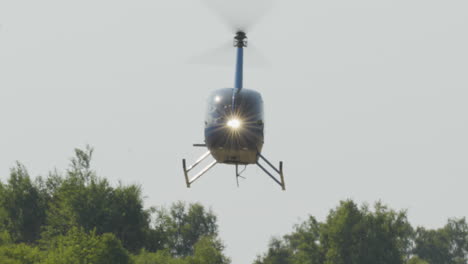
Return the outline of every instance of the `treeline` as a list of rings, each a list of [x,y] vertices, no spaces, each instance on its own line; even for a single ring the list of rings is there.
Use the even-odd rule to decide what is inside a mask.
[[[177,202],[167,208],[161,207],[144,208],[141,188],[136,185],[122,185],[112,186],[106,179],[98,177],[90,166],[93,150],[89,147],[83,150],[76,149],[68,170],[63,173],[53,171],[46,177],[36,177],[33,181],[24,166],[19,163],[12,169],[8,179],[0,184],[0,264],[228,264],[231,260],[223,254],[224,246],[218,235],[218,226],[215,214],[201,205]],[[468,264],[468,226],[465,219],[449,219],[446,225],[439,229],[414,228],[408,221],[406,211],[395,211],[378,202],[372,207],[364,205],[360,206],[350,200],[342,202],[329,213],[325,221],[319,222],[312,216],[294,227],[291,233],[271,240],[267,252],[257,258],[253,264]]]
[[[93,150],[89,147],[84,150],[76,149],[69,168],[65,173],[52,172],[46,177],[38,177],[33,181],[24,166],[19,163],[13,168],[6,182],[0,182],[0,264],[28,264],[32,263],[51,264],[125,264],[129,263],[140,264],[226,264],[231,262],[223,253],[224,246],[218,236],[216,217],[211,210],[206,210],[201,204],[186,204],[178,201],[168,208],[144,208],[141,188],[136,185],[125,185],[111,186],[106,179],[98,177],[90,166]]]
[[[468,264],[468,227],[465,218],[457,219],[449,219],[447,223],[443,228],[432,230],[421,227],[413,228],[408,221],[406,211],[396,211],[388,208],[381,203],[376,203],[372,209],[365,205],[359,206],[352,201],[342,201],[338,207],[330,211],[324,222],[319,222],[312,216],[307,220],[295,226],[292,232],[280,238],[272,238],[267,252],[257,258],[254,264],[403,264]]]

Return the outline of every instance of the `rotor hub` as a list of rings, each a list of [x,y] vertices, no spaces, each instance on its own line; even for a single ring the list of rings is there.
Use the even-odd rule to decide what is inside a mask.
[[[241,31],[238,31],[236,34],[235,38],[234,36],[234,47],[242,48],[247,47],[248,43],[248,39],[245,32]]]

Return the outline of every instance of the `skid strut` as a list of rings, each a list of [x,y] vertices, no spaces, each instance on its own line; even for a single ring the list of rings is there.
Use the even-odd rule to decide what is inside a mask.
[[[285,184],[283,173],[283,164],[281,161],[279,164],[279,168],[277,168],[273,165],[263,156],[259,153],[258,152],[258,156],[271,168],[280,176],[280,179],[279,180],[262,165],[261,165],[258,160],[256,164],[272,179],[279,185],[280,185],[283,191],[286,189]]]
[[[190,188],[190,185],[198,179],[213,167],[217,164],[217,163],[216,159],[191,178],[190,179],[188,173],[198,165],[204,160],[211,154],[208,150],[205,154],[203,154],[200,158],[187,168],[185,159],[182,160],[182,162],[187,188]]]
[[[286,189],[283,172],[283,164],[281,161],[278,168],[276,167],[268,160],[262,155],[258,152],[258,159],[256,163],[258,167],[262,169],[269,177],[279,185],[280,185],[283,191]],[[188,173],[191,171],[206,159],[210,156],[211,152],[207,151],[206,153],[201,156],[192,164],[188,167],[185,159],[182,160],[183,169],[187,188],[190,188],[192,183],[199,179],[202,176],[217,164],[218,162],[215,160],[210,163],[200,171],[194,176],[190,178]],[[245,169],[239,170],[239,164],[235,164],[237,186],[239,186],[239,178],[245,178],[241,175]],[[266,165],[271,168],[279,177],[279,178],[269,171]],[[199,147],[205,147],[205,144],[194,144],[194,146]],[[260,164],[260,160],[267,164],[265,165]]]

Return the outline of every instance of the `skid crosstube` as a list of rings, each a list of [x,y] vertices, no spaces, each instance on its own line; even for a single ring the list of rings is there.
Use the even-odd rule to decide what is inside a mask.
[[[194,176],[190,179],[188,173],[198,165],[204,160],[211,154],[208,150],[205,154],[203,154],[200,158],[187,168],[186,161],[187,160],[183,159],[182,162],[187,188],[190,188],[191,184],[201,177],[203,175],[213,167],[217,164],[217,161],[215,160],[208,165],[199,172]]]

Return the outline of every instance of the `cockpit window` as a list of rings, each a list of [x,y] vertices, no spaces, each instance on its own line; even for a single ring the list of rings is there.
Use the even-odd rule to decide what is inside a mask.
[[[209,124],[213,124],[224,123],[229,118],[234,115],[239,117],[248,122],[263,123],[263,102],[259,93],[250,90],[244,89],[238,94],[236,95],[235,106],[233,109],[232,104],[232,89],[221,89],[216,91],[209,97],[206,121]]]

